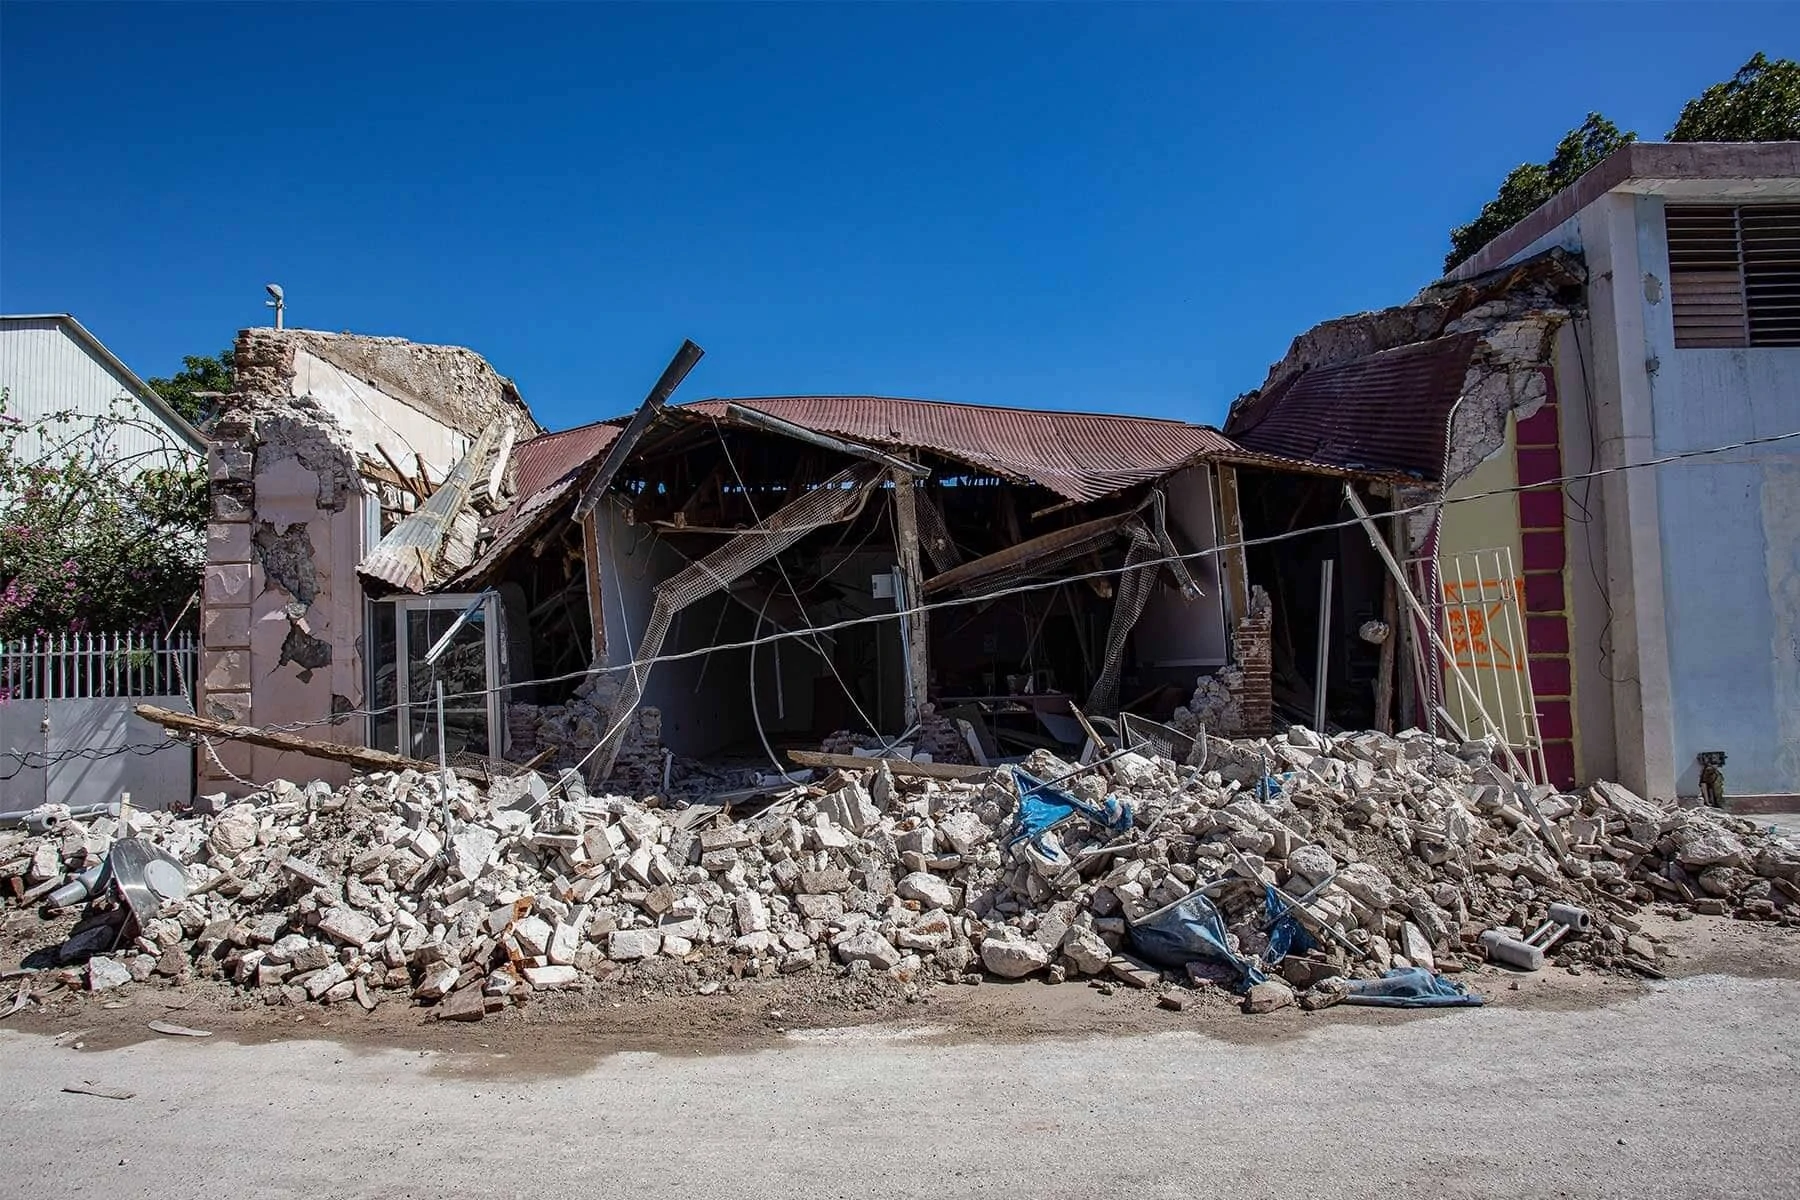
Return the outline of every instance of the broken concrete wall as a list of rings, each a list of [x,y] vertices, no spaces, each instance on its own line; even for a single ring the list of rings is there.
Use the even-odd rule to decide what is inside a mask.
[[[324,725],[311,724],[365,706],[366,678],[363,645],[366,593],[355,569],[371,543],[373,486],[362,475],[363,464],[386,454],[411,470],[421,460],[430,479],[439,481],[483,424],[501,411],[517,410],[524,426],[536,430],[511,385],[468,350],[299,330],[254,329],[240,333],[235,356],[237,389],[227,403],[210,461],[214,503],[202,613],[203,660],[198,699],[201,714],[232,722],[267,726],[306,723],[305,736],[361,746],[368,728],[362,716]],[[235,744],[221,744],[201,757],[206,786],[233,787],[232,774],[258,783],[276,778],[347,777],[348,767]]]

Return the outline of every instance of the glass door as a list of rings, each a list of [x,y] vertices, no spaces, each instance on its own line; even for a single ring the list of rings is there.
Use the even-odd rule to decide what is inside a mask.
[[[438,752],[437,684],[442,683],[445,696],[443,726],[445,749],[452,760],[463,753],[497,758],[503,751],[499,675],[499,597],[492,592],[411,597],[377,602],[373,621],[375,656],[371,664],[373,708],[398,704],[394,719],[375,718],[371,731],[377,745],[417,759],[435,762]],[[455,633],[439,647],[454,627]]]

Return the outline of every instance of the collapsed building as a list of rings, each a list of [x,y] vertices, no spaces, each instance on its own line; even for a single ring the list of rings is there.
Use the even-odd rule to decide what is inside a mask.
[[[1239,545],[1238,471],[1333,485],[1391,475],[1255,452],[1208,427],[1170,420],[853,396],[718,399],[671,406],[658,394],[633,416],[541,435],[513,387],[467,350],[304,331],[248,330],[240,340],[238,380],[214,455],[215,509],[205,600],[201,715],[241,726],[307,726],[312,736],[432,760],[442,739],[455,759],[533,762],[663,791],[709,761],[739,770],[697,774],[697,791],[792,767],[784,750],[902,746],[938,761],[987,763],[1038,749],[1078,750],[1090,735],[1082,721],[1131,713],[1204,725],[1227,736],[1269,733],[1272,614]],[[277,750],[208,745],[201,771],[228,789],[301,771]]]

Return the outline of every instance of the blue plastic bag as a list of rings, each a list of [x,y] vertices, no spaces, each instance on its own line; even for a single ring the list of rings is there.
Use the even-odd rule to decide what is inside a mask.
[[[1299,922],[1288,899],[1272,885],[1265,884],[1265,908],[1270,924],[1268,932],[1268,945],[1263,955],[1264,965],[1273,966],[1279,963],[1290,953],[1305,953],[1317,944]]]

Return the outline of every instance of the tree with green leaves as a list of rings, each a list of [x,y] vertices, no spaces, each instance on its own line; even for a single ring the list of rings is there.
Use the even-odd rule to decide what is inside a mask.
[[[60,412],[27,422],[9,414],[7,393],[0,389],[0,640],[43,633],[161,631],[179,618],[202,583],[208,492],[205,468],[191,453],[155,451],[153,461],[138,462],[119,451],[120,433],[133,426],[167,436],[126,401],[104,417]]]
[[[1732,142],[1800,140],[1800,65],[1791,59],[1769,60],[1760,50],[1729,80],[1711,86],[1685,106],[1666,139],[1671,142]]]
[[[1495,199],[1485,204],[1476,219],[1451,231],[1452,248],[1445,260],[1446,272],[1454,268],[1621,146],[1636,140],[1635,132],[1621,132],[1609,119],[1592,111],[1581,126],[1564,135],[1547,163],[1522,163],[1506,176]]]
[[[217,402],[199,393],[230,393],[233,387],[233,351],[229,348],[218,356],[183,356],[184,369],[170,378],[153,378],[147,381],[149,386],[178,413],[192,424],[199,425],[208,413],[217,408]]]

